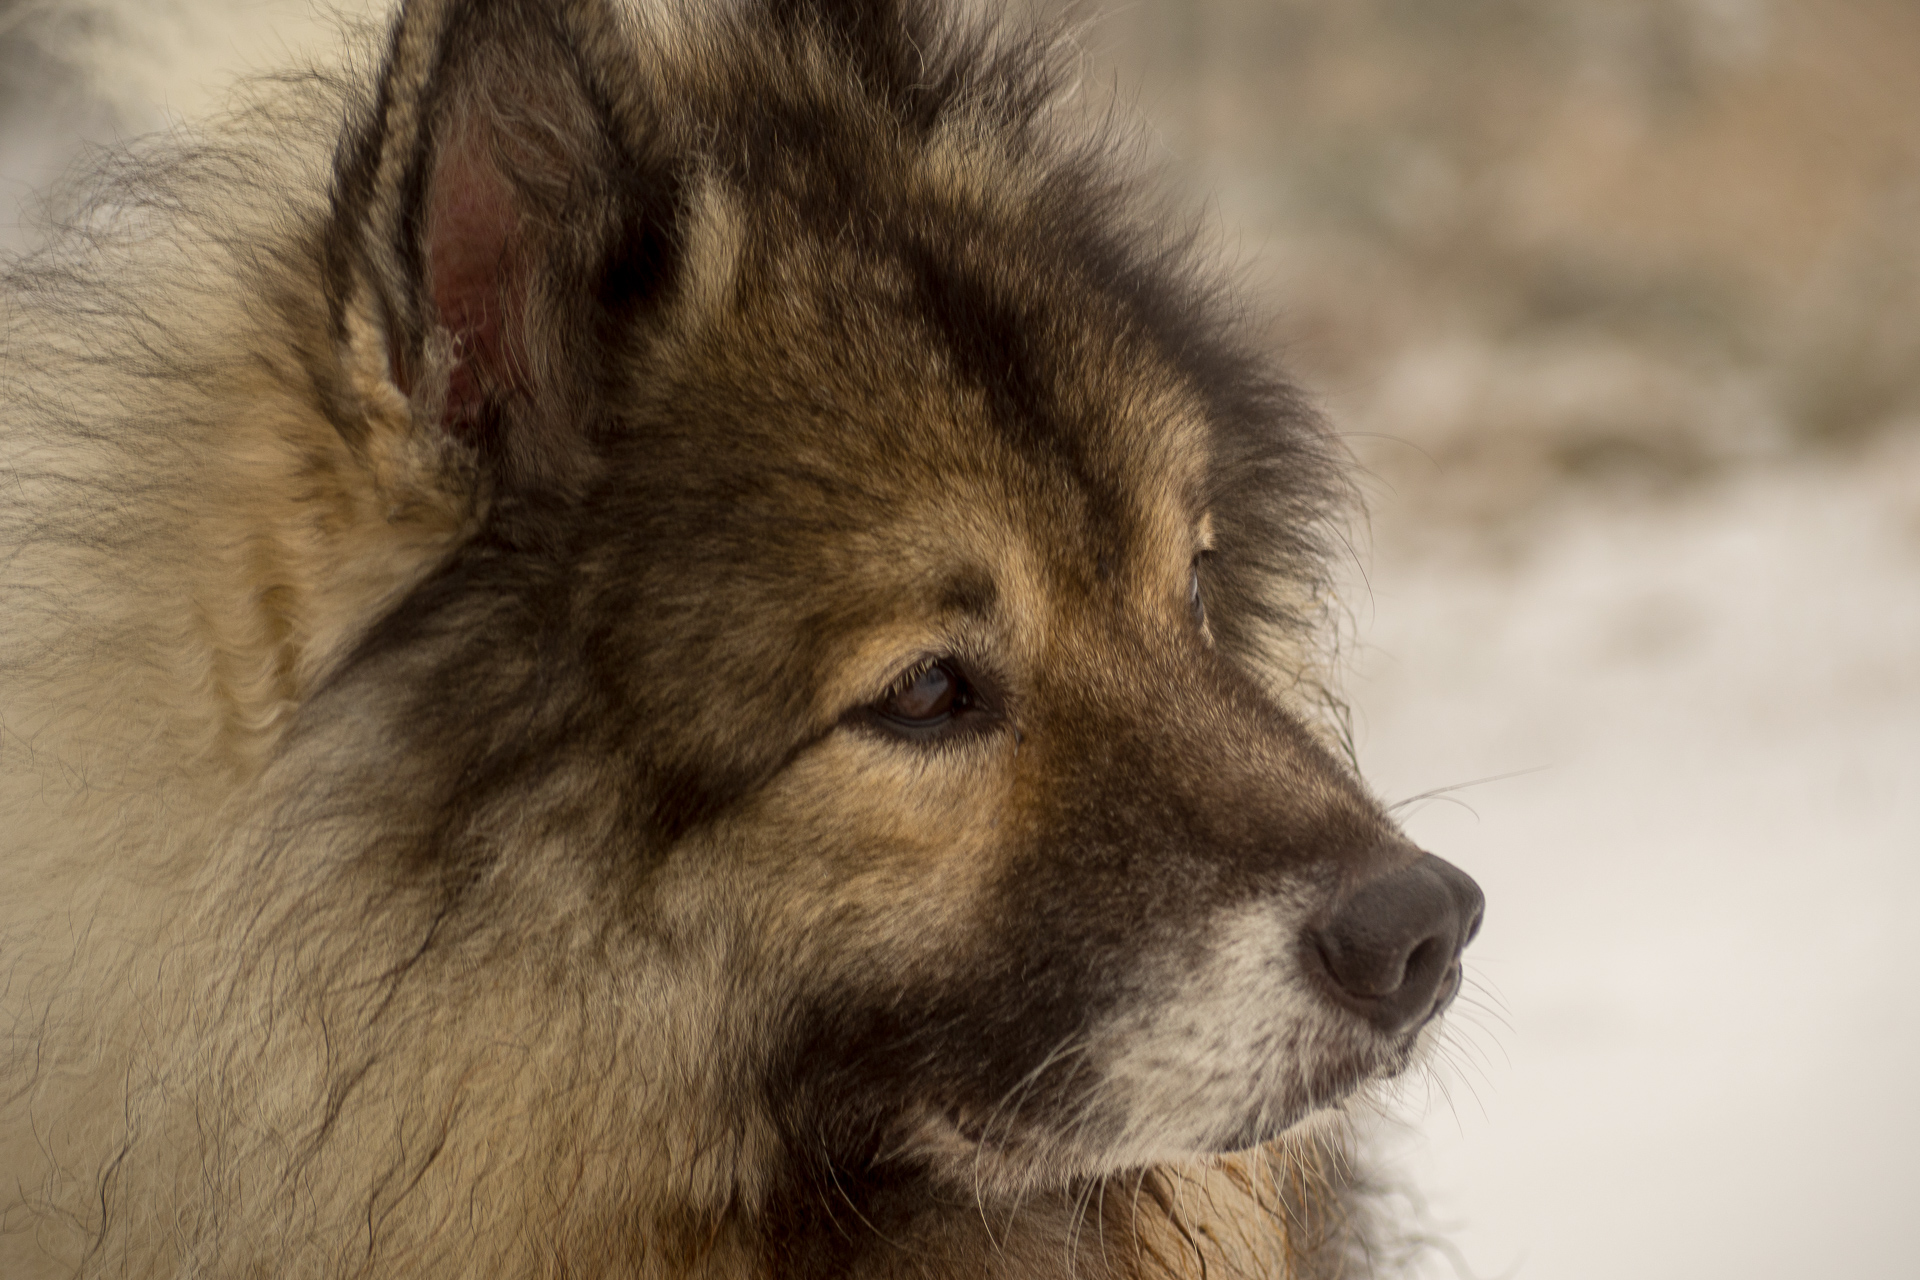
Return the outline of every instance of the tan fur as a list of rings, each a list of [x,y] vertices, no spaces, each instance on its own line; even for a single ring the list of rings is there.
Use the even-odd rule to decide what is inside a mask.
[[[585,65],[639,65],[653,90],[538,80],[533,55],[490,46],[472,56],[486,75],[426,113],[451,4],[416,3],[397,34],[355,251],[336,279],[322,164],[335,119],[372,120],[368,81],[349,73],[274,92],[191,150],[105,190],[91,225],[15,271],[5,301],[0,620],[0,821],[5,823],[0,953],[0,1275],[773,1278],[824,1265],[781,1250],[817,1227],[882,1238],[846,1266],[858,1276],[1149,1277],[1332,1274],[1357,1236],[1340,1214],[1339,1120],[1319,1119],[1254,1152],[1116,1172],[1071,1131],[1025,1121],[1011,1093],[990,1110],[931,1098],[889,1128],[876,1164],[939,1171],[891,1229],[865,1220],[856,1195],[819,1187],[812,1221],[775,1230],[795,1138],[753,1074],[786,1050],[789,1012],[908,973],[925,988],[964,987],[997,890],[1088,764],[1028,726],[935,754],[843,726],[923,656],[986,655],[1044,717],[1133,718],[1183,697],[1182,740],[1220,745],[1220,767],[1282,787],[1301,831],[1388,829],[1337,766],[1184,669],[1191,566],[1233,535],[1209,511],[1209,402],[1107,288],[1018,237],[1051,180],[1035,149],[1067,125],[1047,114],[1019,139],[976,103],[920,141],[877,105],[824,32],[775,57],[703,5],[619,16],[584,2],[554,8]],[[658,102],[720,103],[751,92],[813,103],[856,122],[894,183],[875,197],[991,230],[945,247],[945,266],[1064,320],[1038,334],[1063,372],[1050,389],[1062,419],[1114,422],[1083,441],[1089,472],[1128,478],[1117,502],[1134,541],[1120,562],[1093,554],[1089,498],[1031,469],[961,359],[891,310],[918,285],[899,263],[819,236],[707,158],[688,169],[675,281],[641,356],[611,355],[637,420],[719,392],[792,470],[861,478],[875,496],[857,532],[811,549],[806,577],[689,577],[704,606],[687,626],[674,740],[753,764],[740,706],[800,660],[787,633],[734,626],[703,638],[700,618],[798,614],[820,595],[841,603],[779,723],[799,746],[714,814],[652,848],[619,806],[640,775],[559,733],[549,771],[474,791],[418,740],[419,693],[453,663],[429,646],[355,658],[386,618],[469,552],[522,488],[579,501],[613,465],[588,430],[600,391],[569,371],[583,340],[555,263],[598,252],[620,229],[576,208],[601,127],[699,153],[701,115],[663,115]],[[1270,620],[1317,608],[1318,579],[1271,575],[1262,608],[1203,622],[1202,647],[1266,636],[1247,678],[1274,692],[1320,687],[1313,640]],[[569,563],[564,609],[618,602],[653,568],[606,549]],[[499,279],[499,345],[437,313],[435,289]],[[424,285],[389,228],[407,223],[415,147],[431,150]],[[442,246],[470,191],[514,205],[498,244]],[[467,444],[452,416],[474,396],[504,404],[513,431],[496,460]],[[988,607],[948,599],[957,546],[996,590]],[[538,727],[536,710],[476,726],[472,758]],[[438,840],[480,852],[458,873],[406,861]],[[675,530],[690,545],[731,528],[720,504]],[[832,524],[831,503],[795,485],[792,521]],[[493,677],[537,684],[539,663],[505,652]],[[389,697],[352,694],[360,663],[378,666]],[[1350,872],[1312,869],[1300,901]],[[167,190],[185,196],[186,216],[142,203]],[[1313,1023],[1303,1054],[1347,1035]]]

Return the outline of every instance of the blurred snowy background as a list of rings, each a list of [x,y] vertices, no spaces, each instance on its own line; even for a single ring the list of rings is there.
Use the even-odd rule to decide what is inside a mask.
[[[1330,411],[1367,468],[1372,521],[1352,565],[1351,693],[1361,762],[1389,800],[1512,774],[1407,806],[1412,834],[1481,879],[1491,910],[1445,1063],[1407,1088],[1393,1135],[1451,1248],[1426,1259],[1427,1274],[1578,1280],[1920,1276],[1911,1227],[1920,1195],[1920,334],[1920,7],[1911,0],[1136,0],[1111,12],[1081,5],[1091,94],[1117,93],[1150,124],[1154,156],[1210,213],[1271,316],[1270,342]],[[90,142],[110,141],[216,107],[231,74],[330,46],[330,23],[301,0],[0,0],[0,248],[31,243],[18,218]]]

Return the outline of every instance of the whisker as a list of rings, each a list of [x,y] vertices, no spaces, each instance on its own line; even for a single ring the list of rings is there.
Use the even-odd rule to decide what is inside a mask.
[[[1445,798],[1458,791],[1540,773],[1548,770],[1552,766],[1543,765],[1487,776],[1436,788],[1410,796],[1386,806],[1388,813],[1395,813],[1409,805],[1428,800]],[[1471,813],[1471,807],[1461,805]]]

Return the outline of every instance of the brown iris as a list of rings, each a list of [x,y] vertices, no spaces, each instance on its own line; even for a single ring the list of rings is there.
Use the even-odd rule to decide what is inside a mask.
[[[876,709],[884,716],[907,725],[927,727],[943,722],[963,707],[965,686],[957,671],[945,662],[936,662],[922,669],[910,677],[879,703]]]

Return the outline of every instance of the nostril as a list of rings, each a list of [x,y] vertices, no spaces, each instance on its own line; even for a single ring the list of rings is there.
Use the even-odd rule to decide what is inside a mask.
[[[1388,1034],[1425,1020],[1446,1003],[1460,984],[1458,958],[1478,928],[1483,914],[1483,897],[1471,878],[1438,858],[1426,854],[1414,862],[1359,886],[1337,907],[1328,923],[1313,935],[1314,948],[1343,1001]]]
[[[1403,970],[1401,986],[1409,982],[1424,983],[1429,972],[1443,976],[1455,953],[1451,938],[1445,939],[1435,936],[1421,940],[1409,956]]]

